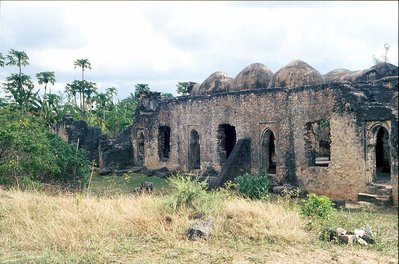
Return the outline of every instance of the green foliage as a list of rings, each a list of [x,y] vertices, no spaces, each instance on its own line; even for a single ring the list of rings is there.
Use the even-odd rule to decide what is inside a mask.
[[[46,72],[40,72],[36,74],[36,78],[37,78],[39,84],[43,84],[45,85],[44,88],[45,89],[44,93],[46,94],[47,89],[47,85],[50,83],[54,85],[55,81],[55,73],[53,72],[48,71]]]
[[[311,193],[312,194],[308,194],[307,198],[308,199],[303,201],[303,204],[300,209],[301,214],[306,216],[319,218],[320,219],[326,219],[331,216],[334,212],[335,211],[334,204],[328,197],[324,196],[319,196],[315,194]]]
[[[143,84],[139,83],[135,85],[135,97],[139,97],[137,96],[142,93],[146,93],[150,92],[150,89],[148,84]]]
[[[202,182],[197,179],[192,180],[189,176],[186,176],[178,174],[168,178],[169,183],[176,189],[176,197],[175,195],[176,203],[176,207],[186,206],[187,207],[195,207],[195,203],[202,198],[207,195],[206,190],[207,186],[206,182]]]
[[[4,67],[5,63],[5,58],[2,54],[1,52],[0,55],[0,67]]]
[[[167,207],[176,210],[183,208],[187,208],[192,210],[196,213],[203,213],[207,214],[214,210],[223,200],[227,199],[230,193],[226,191],[214,191],[206,192],[207,185],[206,181],[200,181],[198,178],[192,179],[188,176],[178,174],[168,178],[169,183],[176,191],[171,195],[167,201]]]
[[[41,182],[50,182],[57,181],[66,183],[72,180],[77,184],[83,182],[88,167],[88,163],[82,151],[76,149],[71,145],[65,142],[55,135],[49,133],[43,121],[40,117],[18,111],[5,108],[0,110],[0,122],[2,125],[0,128],[0,177],[2,181],[10,184],[14,184],[18,187],[23,187],[25,182],[29,182],[29,180]]]
[[[170,93],[161,93],[161,98],[164,99],[169,100],[167,99],[172,99],[175,97]]]
[[[11,74],[10,76],[6,77],[6,81],[3,85],[4,90],[9,96],[10,101],[16,103],[17,107],[21,110],[26,112],[33,109],[37,100],[37,93],[33,92],[34,86],[30,76],[26,75],[22,73],[23,74]]]
[[[7,61],[6,65],[11,65],[20,67],[19,68],[19,72],[21,75],[21,70],[22,66],[26,66],[29,65],[29,58],[27,54],[23,51],[17,51],[13,49],[10,49],[7,56]]]
[[[191,85],[191,83],[189,82],[178,82],[177,87],[176,85],[177,89],[177,93],[181,95],[188,95],[189,93],[189,88]]]
[[[257,176],[246,173],[236,178],[236,182],[238,187],[239,192],[245,196],[252,199],[260,199],[267,196],[271,185],[269,178],[263,173],[262,173],[258,175]]]

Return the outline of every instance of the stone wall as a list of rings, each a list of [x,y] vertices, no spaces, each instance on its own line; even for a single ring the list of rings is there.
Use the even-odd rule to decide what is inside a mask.
[[[397,113],[392,107],[392,98],[397,98],[397,78],[386,78],[378,82],[354,84],[346,83],[334,83],[294,88],[273,88],[234,92],[192,97],[188,96],[162,101],[158,93],[143,94],[135,119],[135,123],[132,129],[132,147],[137,151],[139,133],[144,134],[144,165],[151,169],[166,168],[185,170],[189,170],[189,140],[191,131],[196,130],[199,135],[201,162],[201,172],[210,171],[221,172],[220,145],[218,141],[218,127],[224,123],[235,127],[237,140],[248,138],[252,142],[250,156],[252,174],[262,169],[261,158],[261,138],[266,130],[271,130],[275,137],[276,173],[274,177],[279,181],[297,183],[303,188],[321,194],[326,194],[334,198],[356,199],[357,192],[364,191],[369,180],[367,175],[366,156],[367,157],[366,122],[372,120],[388,120],[392,125],[390,129],[391,146],[392,183],[397,183],[397,153],[397,146],[393,146],[393,141],[397,136]],[[329,120],[331,137],[331,160],[328,167],[309,166],[305,148],[305,123],[316,122],[321,120]],[[159,159],[158,131],[160,126],[170,127],[170,154],[168,159]],[[135,163],[139,162],[135,157]]]

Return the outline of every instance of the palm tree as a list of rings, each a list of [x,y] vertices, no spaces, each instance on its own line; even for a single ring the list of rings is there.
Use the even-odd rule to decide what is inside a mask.
[[[44,89],[44,95],[45,97],[46,93],[48,83],[51,83],[53,86],[55,82],[55,73],[53,72],[48,71],[46,72],[40,72],[36,74],[36,78],[38,79],[38,83],[41,84],[45,84]]]
[[[29,65],[29,58],[25,52],[23,51],[18,51],[11,49],[9,50],[7,57],[8,61],[6,65],[11,65],[20,67],[19,68],[19,73],[20,77],[22,73],[22,66],[26,66]]]
[[[91,103],[91,99],[93,94],[95,95],[97,90],[97,86],[96,83],[93,82],[83,81],[82,88],[83,86],[83,95],[85,96],[83,102],[83,107],[85,110],[85,99],[87,104],[87,105]]]
[[[81,83],[83,86],[84,77],[84,73],[85,69],[91,69],[91,64],[88,59],[78,59],[74,61],[74,64],[75,68],[78,67],[80,67],[82,71],[82,83]],[[84,102],[84,95],[83,90],[84,92],[84,87],[81,87],[80,92],[80,98],[81,104],[80,102],[81,108],[84,112],[84,103],[82,103],[82,101]]]
[[[79,85],[76,80],[71,83],[68,83],[65,88],[65,92],[69,95],[74,97],[75,104],[77,107],[77,100],[76,96],[79,90]]]
[[[24,74],[19,75],[17,74],[12,74],[6,78],[6,82],[4,85],[4,90],[12,95],[13,99],[19,106],[22,111],[27,111],[31,109],[34,105],[37,98],[37,91],[35,94],[33,91],[34,86],[29,76]]]
[[[117,95],[117,91],[115,87],[110,87],[106,89],[106,93],[111,97],[111,101],[113,104],[113,96],[116,95]]]
[[[5,58],[2,54],[1,52],[0,55],[0,67],[4,67],[5,63]]]

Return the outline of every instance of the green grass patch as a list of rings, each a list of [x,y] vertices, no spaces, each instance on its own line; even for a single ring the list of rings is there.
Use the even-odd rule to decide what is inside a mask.
[[[118,175],[114,174],[109,176],[103,176],[97,175],[93,177],[90,189],[90,193],[101,195],[107,195],[130,194],[135,194],[135,188],[140,186],[141,182],[152,182],[154,187],[154,194],[165,194],[170,192],[171,188],[168,183],[166,179],[161,178],[157,177],[150,177],[140,173],[124,173],[126,174]]]

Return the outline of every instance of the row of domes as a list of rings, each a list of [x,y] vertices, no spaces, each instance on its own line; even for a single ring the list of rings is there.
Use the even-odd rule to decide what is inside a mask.
[[[398,76],[398,67],[388,63],[379,63],[368,69],[357,71],[352,71],[345,69],[338,69],[328,72],[324,76],[311,66],[305,62],[299,60],[295,60],[290,63],[279,70],[275,74],[267,67],[260,63],[255,63],[250,65],[245,68],[233,79],[223,72],[216,72],[210,75],[202,84],[192,83],[190,91],[190,95],[206,95],[224,92],[246,90],[265,88],[289,88],[308,85],[316,85],[331,82],[337,82],[348,81],[355,82],[375,80],[388,76]]]

